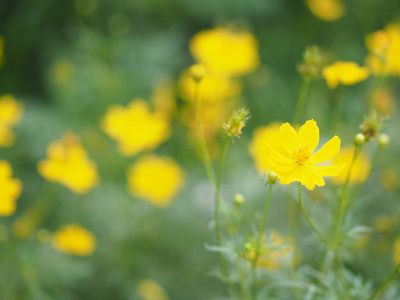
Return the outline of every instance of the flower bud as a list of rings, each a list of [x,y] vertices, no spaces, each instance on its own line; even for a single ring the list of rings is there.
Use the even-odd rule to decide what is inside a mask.
[[[244,204],[244,200],[245,200],[243,195],[241,194],[236,194],[234,197],[234,201],[235,205],[239,207],[242,206],[243,202]]]
[[[297,68],[299,73],[303,76],[304,79],[309,81],[313,79],[319,72],[321,66],[322,56],[320,49],[316,46],[310,46],[312,47],[307,47],[304,53],[303,54],[303,61],[299,64]]]
[[[271,171],[268,174],[268,183],[273,184],[275,184],[278,178],[276,173],[275,173]]]
[[[249,118],[249,111],[245,108],[243,107],[233,112],[232,116],[229,118],[227,122],[223,124],[223,128],[228,136],[232,137],[239,136],[240,136],[242,132],[241,133],[242,128],[246,125],[246,122]]]
[[[390,142],[390,137],[386,134],[380,134],[378,138],[378,146],[381,148],[385,148]]]
[[[356,134],[356,135],[354,139],[354,143],[356,146],[360,146],[364,144],[366,139],[365,140],[365,136],[361,133],[360,133]]]
[[[204,65],[202,64],[193,64],[189,69],[190,76],[197,82],[199,82],[203,79],[206,74],[206,69]]]
[[[374,110],[369,116],[365,117],[363,124],[360,126],[361,132],[365,137],[365,141],[369,141],[372,140],[377,137],[382,126],[385,118],[381,117],[380,118]]]

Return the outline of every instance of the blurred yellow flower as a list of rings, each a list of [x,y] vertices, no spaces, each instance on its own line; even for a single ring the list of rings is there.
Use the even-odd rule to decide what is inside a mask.
[[[336,164],[329,166],[318,165],[333,158],[339,152],[341,140],[335,136],[329,141],[317,152],[313,153],[319,142],[319,128],[314,120],[309,120],[300,128],[298,134],[288,122],[281,125],[278,136],[273,139],[267,150],[266,157],[270,166],[272,171],[278,175],[281,184],[290,184],[291,182],[298,181],[305,185],[309,190],[313,190],[315,186],[324,186],[325,184],[323,177],[330,176],[337,176],[342,173],[346,165],[344,164]]]
[[[199,84],[199,89],[198,93],[199,99],[202,103],[213,103],[220,102],[233,98],[237,96],[241,93],[242,88],[240,82],[236,79],[231,79],[227,77],[209,74],[204,76]],[[191,76],[187,69],[182,74],[179,80],[179,88],[181,97],[185,100],[194,103],[196,83]]]
[[[367,66],[371,69],[374,74],[380,74],[400,76],[400,57],[398,54],[400,51],[400,24],[389,24],[385,29],[375,32],[371,34],[366,37],[366,43],[367,47],[370,52],[366,59]]]
[[[112,138],[118,142],[119,150],[123,155],[130,156],[135,155],[144,150],[153,150],[163,142],[169,138],[171,132],[169,120],[166,114],[160,111],[152,112],[147,101],[140,99],[135,99],[126,107],[115,105],[109,108],[104,117],[102,123],[103,130]]]
[[[257,263],[257,266],[269,269],[270,270],[277,270],[281,269],[284,260],[289,258],[291,261],[294,257],[294,250],[293,239],[283,237],[276,231],[274,229],[268,237],[265,233],[262,237],[261,254]],[[246,253],[246,257],[251,260],[254,258],[255,253],[255,249],[251,249]]]
[[[23,107],[21,103],[16,100],[14,96],[7,94],[0,97],[0,147],[9,147],[13,145],[15,138],[14,134],[11,129],[19,122],[23,113]]]
[[[266,157],[268,147],[272,142],[276,142],[279,135],[280,123],[272,123],[267,126],[259,127],[254,130],[252,139],[249,145],[249,150],[252,157],[255,163],[257,171],[261,174],[265,174],[270,170],[270,166]]]
[[[378,113],[383,116],[389,116],[393,114],[395,110],[395,99],[392,91],[388,89],[382,88],[379,89],[373,92],[373,106]]]
[[[22,189],[22,184],[20,180],[12,178],[12,169],[10,164],[6,160],[1,160],[0,163],[0,216],[8,216],[14,213],[16,209],[16,199],[20,196]]]
[[[90,232],[77,224],[70,224],[62,228],[55,233],[52,238],[52,243],[55,248],[61,252],[81,256],[89,256],[95,251],[97,242],[95,236]]]
[[[399,182],[400,180],[398,172],[393,168],[388,168],[384,170],[381,177],[381,182],[384,188],[388,191],[394,191],[398,189],[399,187]]]
[[[368,177],[370,172],[371,166],[370,161],[366,155],[362,152],[360,152],[353,166],[352,172],[349,183],[350,185],[363,183]],[[345,183],[348,174],[349,168],[353,159],[354,151],[354,146],[348,146],[343,148],[340,152],[333,160],[333,164],[344,164],[346,165],[342,173],[338,176],[331,179],[334,184],[341,185]]]
[[[145,280],[142,280],[138,283],[137,288],[138,293],[143,300],[167,300],[169,299],[165,290],[158,284],[152,280],[147,279],[143,279]]]
[[[213,29],[201,31],[194,36],[190,42],[190,50],[195,59],[200,63],[204,64],[208,72],[226,76],[240,76],[250,73],[256,69],[259,65],[258,43],[254,37],[250,32],[243,30],[234,30],[228,27],[218,27]]]
[[[174,81],[170,78],[163,78],[157,82],[153,89],[152,93],[151,100],[156,110],[164,112],[169,116],[173,114],[176,109],[175,86]]]
[[[310,10],[314,15],[322,20],[330,22],[330,21],[334,21],[340,18],[344,15],[345,11],[345,7],[342,1],[340,0],[306,0],[306,3]]]
[[[138,159],[136,163],[129,168],[128,173],[128,184],[130,192],[135,196],[148,201],[154,205],[160,207],[165,207],[171,204],[172,200],[177,194],[183,184],[184,178],[184,170],[171,158],[163,158],[153,155],[147,155]]]
[[[71,132],[67,132],[61,140],[54,141],[50,143],[47,149],[47,159],[40,161],[38,165],[38,171],[44,178],[51,182],[57,182],[67,187],[74,192],[80,194],[86,193],[92,188],[98,184],[99,179],[96,164],[90,160],[86,151],[83,146],[79,143],[78,139],[75,134]]]
[[[353,85],[359,82],[366,80],[369,76],[369,70],[365,67],[361,67],[357,64],[353,62],[338,61],[322,69],[322,75],[327,82],[328,87],[332,89],[336,88],[339,84],[346,85]]]

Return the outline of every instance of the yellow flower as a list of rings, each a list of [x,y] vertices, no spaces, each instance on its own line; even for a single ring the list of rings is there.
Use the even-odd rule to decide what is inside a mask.
[[[306,0],[306,3],[310,10],[314,15],[322,20],[330,22],[330,21],[334,21],[340,18],[344,15],[345,9],[343,2],[340,0]]]
[[[236,80],[221,76],[209,74],[207,73],[204,77],[199,84],[199,89],[198,93],[199,101],[206,103],[214,103],[233,98],[239,95],[242,88],[240,82]],[[189,102],[194,102],[195,94],[196,83],[190,75],[186,69],[182,74],[179,80],[179,88],[181,97],[185,100]]]
[[[95,251],[97,242],[95,236],[90,232],[77,224],[71,224],[62,228],[53,235],[52,239],[52,243],[55,248],[60,251],[66,253],[81,256],[89,256]]]
[[[143,300],[167,300],[169,299],[165,290],[158,284],[152,280],[146,279],[139,281],[137,288],[138,292],[138,293]]]
[[[190,50],[195,59],[200,63],[204,64],[208,72],[226,76],[239,76],[247,74],[255,70],[259,65],[258,43],[254,37],[250,32],[243,30],[233,30],[227,27],[218,27],[213,29],[201,31],[194,36],[190,42]]]
[[[393,75],[400,76],[400,58],[398,54],[400,51],[400,24],[389,24],[385,29],[375,32],[371,34],[366,37],[366,45],[370,52],[366,59],[366,63],[371,70],[374,74],[378,74]]]
[[[366,80],[369,76],[369,70],[365,67],[361,67],[357,64],[353,62],[338,61],[330,65],[325,67],[322,71],[322,75],[327,82],[328,87],[332,89],[337,87],[339,84],[346,85],[353,85],[359,82]]]
[[[67,187],[76,193],[81,194],[87,193],[92,188],[97,185],[99,179],[98,177],[96,164],[90,160],[85,149],[80,144],[75,134],[69,132],[64,135],[63,140],[54,141],[48,146],[47,153],[48,158],[39,162],[38,167],[39,173],[46,179],[51,182],[57,182]]]
[[[288,258],[293,259],[294,251],[293,240],[289,238],[285,238],[281,236],[278,232],[273,230],[269,237],[265,233],[262,237],[263,244],[261,247],[261,254],[257,263],[257,266],[266,268],[272,270],[277,270],[281,269],[284,260]],[[250,249],[246,254],[246,257],[251,260],[254,258],[255,253],[254,249]]]
[[[266,157],[271,167],[271,171],[275,172],[279,177],[281,184],[290,184],[291,182],[298,181],[305,185],[309,190],[313,190],[315,186],[324,186],[325,184],[323,177],[340,175],[345,167],[345,164],[328,166],[322,166],[318,165],[333,158],[340,151],[340,140],[336,135],[329,141],[317,152],[313,153],[319,142],[319,128],[314,120],[309,120],[300,128],[298,133],[287,123],[282,124],[280,128],[279,134],[273,142],[268,148],[268,153]]]
[[[14,134],[11,129],[14,126],[20,121],[23,112],[23,108],[22,104],[15,99],[12,95],[7,94],[0,97],[0,147],[9,147],[13,145],[15,139]]]
[[[160,111],[152,112],[147,102],[141,99],[135,99],[126,107],[115,105],[109,108],[102,122],[102,128],[109,136],[118,142],[119,146],[119,150],[123,155],[132,156],[137,154],[142,151],[155,149],[170,136],[170,127],[169,120],[166,114]]]
[[[22,183],[17,179],[12,178],[12,169],[10,164],[6,160],[1,160],[0,163],[0,216],[8,216],[14,213],[16,208],[16,199],[20,196],[22,189]]]
[[[395,110],[395,99],[392,91],[388,89],[382,88],[379,89],[373,92],[373,106],[378,113],[383,116],[390,116]]]
[[[164,78],[157,82],[153,89],[152,94],[151,100],[156,110],[164,112],[169,116],[175,111],[176,107],[176,101],[174,88],[175,88],[174,81],[170,78]]]
[[[261,174],[265,174],[270,170],[270,166],[267,159],[265,158],[267,153],[268,145],[275,141],[276,142],[279,135],[280,123],[272,123],[271,125],[256,128],[254,132],[253,131],[253,136],[249,146],[249,150],[252,157],[255,163],[257,171]]]
[[[184,179],[184,171],[172,158],[163,158],[152,155],[147,155],[142,157],[133,165],[128,169],[128,184],[130,192],[137,197],[142,198],[159,207],[165,207],[171,204],[172,201],[182,186]]]
[[[353,166],[352,172],[349,183],[350,185],[355,184],[363,183],[367,179],[369,175],[371,166],[369,160],[363,152],[360,152]],[[333,160],[333,164],[345,164],[346,166],[343,172],[338,176],[331,179],[334,184],[341,185],[345,183],[348,174],[349,168],[353,159],[354,151],[354,146],[348,146],[343,148],[340,152]]]

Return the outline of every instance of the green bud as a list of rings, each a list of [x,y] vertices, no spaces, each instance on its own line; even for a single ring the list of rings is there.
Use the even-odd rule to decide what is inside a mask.
[[[242,206],[243,202],[244,204],[244,200],[245,200],[243,195],[238,193],[238,195],[237,193],[234,197],[234,201],[235,205],[239,206],[238,207]]]
[[[378,146],[381,148],[385,148],[390,142],[390,137],[386,134],[380,134],[378,137]]]
[[[276,173],[275,173],[271,171],[268,174],[268,183],[273,184],[275,184],[278,178]]]
[[[320,50],[319,47],[315,46],[310,46],[312,47],[307,47],[304,53],[303,54],[303,61],[299,64],[297,68],[299,73],[303,76],[304,79],[309,81],[311,80],[318,75],[321,65],[322,59],[322,55]]]
[[[354,143],[356,146],[360,146],[364,144],[366,140],[365,136],[361,133],[358,133],[354,138]]]

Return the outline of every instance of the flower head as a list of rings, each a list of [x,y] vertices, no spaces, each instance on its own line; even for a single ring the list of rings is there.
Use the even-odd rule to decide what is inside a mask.
[[[226,76],[239,76],[247,74],[253,71],[258,67],[259,63],[258,45],[256,40],[250,32],[243,30],[236,30],[226,27],[218,27],[213,29],[201,31],[194,36],[190,42],[190,51],[196,60],[204,65],[210,73]]]
[[[357,64],[353,62],[338,61],[322,69],[322,74],[327,82],[328,87],[332,89],[336,88],[339,84],[346,85],[353,85],[359,82],[366,80],[369,76],[369,70],[365,67],[361,67]]]
[[[323,177],[340,175],[345,167],[345,164],[326,166],[321,166],[320,164],[333,158],[340,151],[340,140],[336,135],[321,148],[321,149],[314,153],[314,151],[317,147],[319,142],[319,128],[314,120],[308,120],[300,129],[298,133],[287,123],[282,124],[276,139],[268,148],[266,158],[273,172],[277,174],[280,180],[281,184],[290,184],[291,182],[298,181],[305,185],[309,190],[313,190],[315,186],[324,186],[325,184]]]
[[[137,287],[138,293],[144,300],[168,300],[169,298],[165,290],[158,284],[152,280],[148,279],[144,279],[139,282]]]
[[[53,235],[52,239],[52,243],[55,248],[60,251],[66,253],[81,256],[88,256],[92,254],[96,248],[96,244],[97,244],[95,236],[90,232],[77,224],[71,224],[62,228]]]
[[[172,201],[182,186],[184,179],[184,172],[180,166],[175,161],[170,158],[163,158],[152,155],[148,155],[140,158],[128,171],[128,185],[131,192],[134,196],[144,199],[159,207],[165,207],[171,204]]]
[[[306,0],[307,5],[312,13],[320,19],[329,22],[334,21],[340,18],[344,15],[345,9],[343,2],[340,0]]]
[[[23,112],[23,108],[22,104],[15,99],[12,95],[7,94],[0,97],[0,147],[9,147],[13,145],[15,139],[14,134],[11,128],[16,125],[20,120]]]
[[[97,185],[99,180],[97,172],[97,167],[95,163],[90,160],[84,147],[79,142],[77,137],[71,132],[67,132],[64,136],[62,140],[54,141],[48,146],[47,153],[48,158],[39,162],[38,167],[39,173],[46,179],[52,182],[57,182],[67,187],[76,193],[81,194],[87,193],[92,188]]]
[[[16,199],[20,196],[22,189],[22,184],[20,180],[12,178],[12,169],[10,164],[6,160],[1,160],[0,163],[0,216],[8,216],[14,213],[16,206]]]
[[[232,137],[239,136],[240,136],[242,132],[241,133],[242,128],[246,125],[246,121],[250,118],[249,113],[247,109],[243,107],[233,112],[233,113],[226,123],[223,124],[223,128],[228,136]]]
[[[168,117],[165,113],[160,111],[152,112],[147,102],[141,99],[135,99],[126,107],[116,105],[109,108],[103,120],[102,125],[103,130],[112,138],[118,142],[120,152],[125,155],[132,156],[137,154],[142,151],[154,149],[169,137],[171,131]]]

